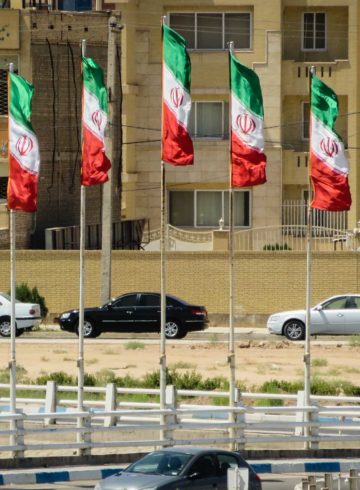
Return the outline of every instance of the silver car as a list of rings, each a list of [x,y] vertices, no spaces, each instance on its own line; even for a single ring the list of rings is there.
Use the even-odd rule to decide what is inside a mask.
[[[249,468],[249,490],[261,490],[261,482],[258,476],[238,453],[219,449],[208,449],[192,447],[173,447],[152,452],[131,465],[124,470],[97,483],[94,490],[155,490],[208,489],[227,490],[227,469],[233,467]]]
[[[337,335],[360,334],[360,294],[344,294],[330,297],[317,305],[311,309],[310,316],[311,321],[310,330],[310,335]],[[305,337],[305,332],[306,310],[297,310],[276,313],[270,316],[267,322],[268,333],[286,336],[290,340],[303,340]]]

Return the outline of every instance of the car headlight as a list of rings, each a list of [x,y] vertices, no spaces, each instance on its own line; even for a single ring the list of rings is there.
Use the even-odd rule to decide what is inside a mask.
[[[63,313],[60,317],[60,319],[65,320],[69,318],[71,314],[71,312],[65,312],[67,313]]]
[[[277,320],[279,320],[279,316],[275,315],[271,316],[270,315],[269,322],[279,321]]]

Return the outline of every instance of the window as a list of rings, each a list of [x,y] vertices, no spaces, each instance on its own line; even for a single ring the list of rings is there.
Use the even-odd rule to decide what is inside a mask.
[[[310,12],[304,13],[303,20],[303,50],[326,50],[326,14],[323,12]]]
[[[229,135],[229,103],[221,101],[217,102],[203,102],[195,101],[192,105],[189,122],[189,133],[195,138],[207,138],[228,139]]]
[[[0,70],[0,115],[7,115],[8,113],[8,94],[7,75],[7,70],[1,69]]]
[[[136,306],[137,300],[137,294],[132,294],[121,298],[115,302],[114,302],[112,306],[117,308],[131,306]]]
[[[159,307],[160,305],[160,297],[159,295],[149,294],[142,294],[140,298],[140,306],[145,306],[149,307],[150,306],[154,306]]]
[[[223,218],[225,226],[229,226],[229,195],[228,191],[211,190],[196,190],[194,191],[174,191],[170,192],[169,207],[169,222],[174,226],[207,227],[218,227],[220,218]],[[234,222],[236,227],[246,227],[250,226],[250,191],[234,191]]]
[[[309,140],[310,124],[310,103],[308,102],[303,102],[302,105],[302,139],[305,140]]]
[[[7,199],[7,189],[8,177],[0,177],[0,200]]]
[[[337,298],[328,302],[323,305],[323,309],[325,310],[334,309],[344,309],[346,304],[346,297],[341,297],[343,298]]]
[[[251,14],[248,12],[244,13],[170,13],[170,26],[185,38],[188,49],[211,50],[227,49],[227,43],[233,40],[235,49],[240,50],[251,49]]]

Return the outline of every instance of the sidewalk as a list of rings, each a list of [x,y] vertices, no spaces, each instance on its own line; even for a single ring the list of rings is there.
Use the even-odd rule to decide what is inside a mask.
[[[58,482],[83,481],[103,479],[116,473],[128,465],[110,466],[85,466],[69,468],[43,469],[45,468],[31,469],[23,469],[0,471],[0,485],[21,484],[27,485],[36,484],[44,484]],[[296,474],[311,473],[348,473],[350,469],[360,469],[360,459],[308,460],[302,460],[298,459],[296,460],[266,461],[268,460],[256,461],[248,460],[249,463],[258,474],[281,474],[292,473]]]

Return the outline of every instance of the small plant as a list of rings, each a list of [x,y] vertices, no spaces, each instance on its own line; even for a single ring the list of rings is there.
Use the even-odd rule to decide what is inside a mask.
[[[352,335],[349,340],[349,342],[350,346],[355,347],[359,347],[360,345],[360,335]]]
[[[175,363],[169,365],[169,368],[173,370],[180,369],[192,369],[196,368],[196,366],[195,364],[183,361],[179,361]]]
[[[22,302],[29,303],[36,303],[40,305],[41,317],[43,318],[47,317],[48,309],[45,302],[45,297],[41,296],[36,286],[31,289],[26,282],[24,282],[16,286],[16,299]]]
[[[313,359],[312,362],[312,366],[315,367],[324,367],[328,365],[328,361],[326,359],[322,358],[317,358],[319,359]]]
[[[267,251],[289,250],[293,250],[289,247],[287,243],[282,244],[276,243],[274,244],[267,244],[263,246],[263,250]]]
[[[125,349],[128,350],[144,349],[145,348],[145,344],[141,342],[135,341],[131,341],[126,344],[125,345]]]
[[[92,364],[96,364],[100,361],[96,358],[91,358],[93,359],[89,359],[85,362],[87,362],[87,364],[92,365]]]

